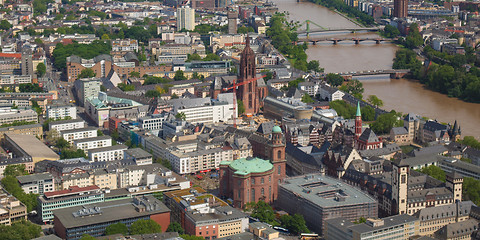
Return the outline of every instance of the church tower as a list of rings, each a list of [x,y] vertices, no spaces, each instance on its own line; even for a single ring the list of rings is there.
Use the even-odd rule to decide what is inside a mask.
[[[285,143],[284,138],[282,130],[279,126],[274,126],[272,130],[272,135],[271,139],[268,144],[267,150],[269,155],[269,159],[270,159],[274,167],[273,179],[274,181],[274,195],[272,199],[276,199],[278,195],[278,186],[279,182],[283,180],[286,176],[286,172]]]
[[[362,132],[362,124],[361,111],[359,102],[357,102],[357,109],[355,119],[355,139],[357,139],[361,136]]]
[[[257,95],[257,81],[253,81],[249,83],[238,87],[237,95],[237,99],[242,101],[245,109],[245,113],[248,117],[258,113],[260,107],[259,104],[259,99]],[[239,83],[255,78],[256,76],[255,54],[250,47],[250,39],[248,35],[246,38],[246,45],[241,54],[239,73],[238,79]]]
[[[404,159],[399,159],[392,161],[392,215],[401,214],[408,214],[407,210],[407,201],[408,185],[409,165],[405,163]]]

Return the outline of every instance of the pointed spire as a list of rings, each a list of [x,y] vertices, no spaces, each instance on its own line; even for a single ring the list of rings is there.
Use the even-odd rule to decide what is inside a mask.
[[[358,100],[357,105],[356,116],[359,117],[361,117],[361,111],[359,102]]]
[[[250,40],[249,33],[247,33],[246,40],[246,47],[244,48],[249,48],[250,46]]]
[[[457,120],[455,120],[453,128],[453,134],[457,134],[458,130]]]

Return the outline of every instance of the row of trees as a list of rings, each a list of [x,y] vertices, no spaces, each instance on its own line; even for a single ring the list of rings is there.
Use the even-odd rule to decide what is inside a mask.
[[[150,219],[146,220],[138,220],[132,223],[129,229],[124,223],[117,223],[107,226],[105,234],[107,235],[120,234],[126,235],[128,234],[132,235],[157,233],[161,232],[161,226],[156,222],[153,220]]]
[[[0,239],[9,240],[29,240],[31,239],[40,237],[41,235],[42,230],[40,226],[32,223],[28,221],[23,220],[21,221],[12,223],[12,225],[8,226],[4,225],[0,225]]]
[[[350,18],[354,18],[359,22],[366,26],[375,24],[374,18],[371,16],[359,10],[357,9],[359,8],[352,7],[340,0],[310,0],[311,2],[327,7],[331,9],[335,9],[345,14]]]

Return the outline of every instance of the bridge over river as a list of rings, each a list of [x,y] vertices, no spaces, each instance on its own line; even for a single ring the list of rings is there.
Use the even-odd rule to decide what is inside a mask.
[[[308,38],[299,38],[297,42],[297,44],[306,42],[315,45],[319,42],[331,42],[335,45],[343,41],[351,41],[355,43],[356,44],[358,44],[365,41],[373,41],[377,44],[379,44],[382,42],[390,42],[394,41],[394,39],[390,39],[382,38],[378,37],[378,38],[365,37],[361,37],[349,38],[348,37],[344,38],[312,38],[306,37]]]
[[[343,72],[335,73],[340,75],[346,79],[352,79],[352,77],[359,76],[380,75],[390,75],[390,78],[401,78],[410,72],[410,70],[408,69],[390,69],[386,70],[368,70],[364,71],[348,72]]]

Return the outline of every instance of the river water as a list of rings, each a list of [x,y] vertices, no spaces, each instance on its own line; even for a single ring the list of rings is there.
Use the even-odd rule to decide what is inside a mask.
[[[377,95],[384,103],[384,109],[389,110],[393,109],[405,113],[414,113],[443,122],[453,122],[457,120],[461,127],[463,136],[470,135],[480,138],[480,127],[476,127],[480,118],[480,104],[467,103],[424,88],[420,83],[404,79],[390,79],[386,76],[360,78],[363,83],[365,90],[364,96]],[[326,72],[338,72],[391,69],[396,51],[398,47],[390,43],[375,44],[374,42],[363,42],[357,45],[349,41],[334,45],[329,42],[322,42],[316,45],[310,45],[306,52],[310,60],[318,60]],[[296,0],[274,0],[280,12],[288,11],[288,19],[301,22],[309,20],[325,28],[357,28],[357,26],[342,16],[322,6],[308,2],[297,3]],[[322,34],[321,37],[334,36],[338,38],[347,37],[371,37],[377,35],[370,33],[354,33],[343,32]],[[311,26],[312,30],[318,27]],[[312,33],[310,37],[316,37]]]

